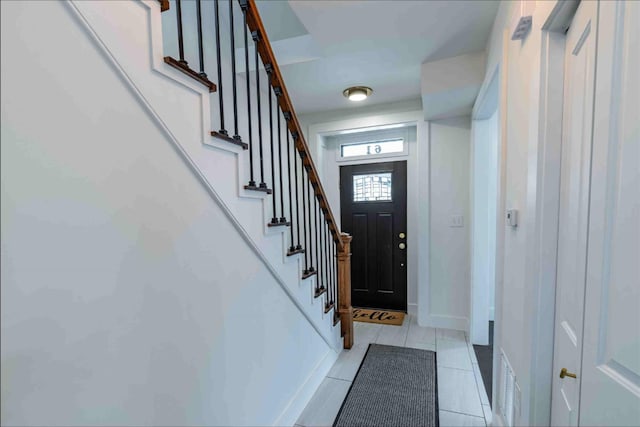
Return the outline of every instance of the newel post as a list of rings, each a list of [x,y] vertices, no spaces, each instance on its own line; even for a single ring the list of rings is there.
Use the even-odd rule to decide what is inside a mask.
[[[351,305],[351,254],[350,245],[352,238],[348,233],[341,233],[341,239],[343,246],[342,250],[338,252],[338,264],[339,310],[341,325],[341,331],[344,338],[344,349],[350,349],[353,344],[353,309]]]

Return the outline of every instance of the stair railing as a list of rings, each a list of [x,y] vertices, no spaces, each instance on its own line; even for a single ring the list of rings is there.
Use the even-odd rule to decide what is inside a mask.
[[[166,56],[164,62],[198,81],[218,96],[217,116],[220,122],[219,130],[211,131],[212,136],[236,145],[248,151],[248,179],[245,190],[267,193],[271,198],[272,217],[268,227],[288,227],[290,244],[286,256],[304,255],[304,268],[301,279],[315,278],[314,297],[324,299],[324,313],[333,312],[333,324],[340,322],[345,349],[353,346],[353,310],[351,306],[351,281],[350,250],[351,236],[339,230],[300,125],[257,7],[255,0],[216,0],[212,2],[172,0],[174,4],[177,32],[178,58]],[[193,69],[187,59],[184,31],[194,29],[197,69]],[[232,137],[225,126],[226,99],[223,92],[230,82],[231,88]],[[184,23],[183,7],[195,7],[195,19]],[[242,90],[246,96],[246,111],[239,112],[239,101]],[[214,62],[217,84],[211,81],[207,69]],[[206,56],[205,44],[213,41],[215,54]],[[159,0],[163,12],[171,10],[170,0]],[[214,28],[214,35],[209,40],[202,28]],[[242,17],[241,35],[236,34],[237,22]],[[225,70],[222,57],[228,53],[229,65]],[[239,82],[238,72],[244,72],[244,85]],[[213,9],[213,13],[203,13],[203,5]],[[246,114],[246,122],[240,123],[241,114]],[[238,59],[243,61],[243,67],[238,67]],[[264,88],[264,81],[268,92],[265,99]],[[206,22],[206,15],[214,18]]]

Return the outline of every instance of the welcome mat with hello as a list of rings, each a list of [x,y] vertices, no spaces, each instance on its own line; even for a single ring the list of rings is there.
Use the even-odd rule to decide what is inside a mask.
[[[353,320],[360,322],[377,323],[391,325],[402,325],[405,316],[404,312],[380,310],[359,308],[354,308],[353,313]]]

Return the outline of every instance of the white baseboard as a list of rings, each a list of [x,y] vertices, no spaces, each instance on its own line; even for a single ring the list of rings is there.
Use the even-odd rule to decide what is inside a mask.
[[[408,314],[413,316],[417,316],[418,308],[418,304],[414,303],[408,303],[407,306],[407,312]]]
[[[505,427],[506,425],[503,420],[502,416],[495,411],[492,411],[492,419],[491,426],[498,427]]]
[[[427,325],[425,326],[446,329],[451,329],[464,331],[468,333],[469,322],[467,318],[463,317],[452,316],[438,315],[429,315],[427,321]]]
[[[273,424],[275,426],[293,426],[300,416],[307,405],[337,359],[340,354],[332,349],[329,349],[323,359],[318,363],[309,376],[293,396],[283,411]]]

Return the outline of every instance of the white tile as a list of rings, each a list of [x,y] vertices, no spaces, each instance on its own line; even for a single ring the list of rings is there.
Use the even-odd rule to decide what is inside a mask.
[[[439,422],[440,427],[485,427],[485,422],[484,418],[476,417],[463,414],[440,410],[439,413],[440,417]]]
[[[409,342],[408,339],[405,347],[418,349],[425,350],[436,351],[436,345],[437,344],[433,343]]]
[[[436,344],[436,328],[423,327],[419,326],[415,318],[411,318],[411,320],[409,324],[409,328],[407,336],[407,344],[412,343],[429,343]]]
[[[437,343],[437,358],[438,366],[461,369],[472,371],[473,370],[466,343],[453,340],[439,340]]]
[[[404,346],[405,344],[408,331],[408,324],[406,321],[402,326],[386,325],[381,325],[382,327],[377,337],[375,342],[379,344],[397,346]]]
[[[328,377],[350,381],[353,381],[368,348],[368,344],[356,344],[349,350],[343,350],[335,363],[327,375]]]
[[[443,410],[455,412],[479,417],[483,417],[484,415],[477,388],[473,371],[469,371],[438,366],[438,386],[439,408]]]
[[[447,340],[453,340],[466,342],[465,334],[464,331],[455,330],[447,329],[443,329],[437,328],[437,339],[440,340],[446,339]]]
[[[483,410],[486,424],[489,426],[492,424],[492,410],[490,406],[488,405],[483,405]]]
[[[354,322],[354,344],[367,344],[375,342],[376,339],[383,325],[379,324],[360,322]]]
[[[318,426],[332,426],[335,419],[351,384],[350,382],[331,378],[326,378],[322,383],[295,424],[305,427]]]

